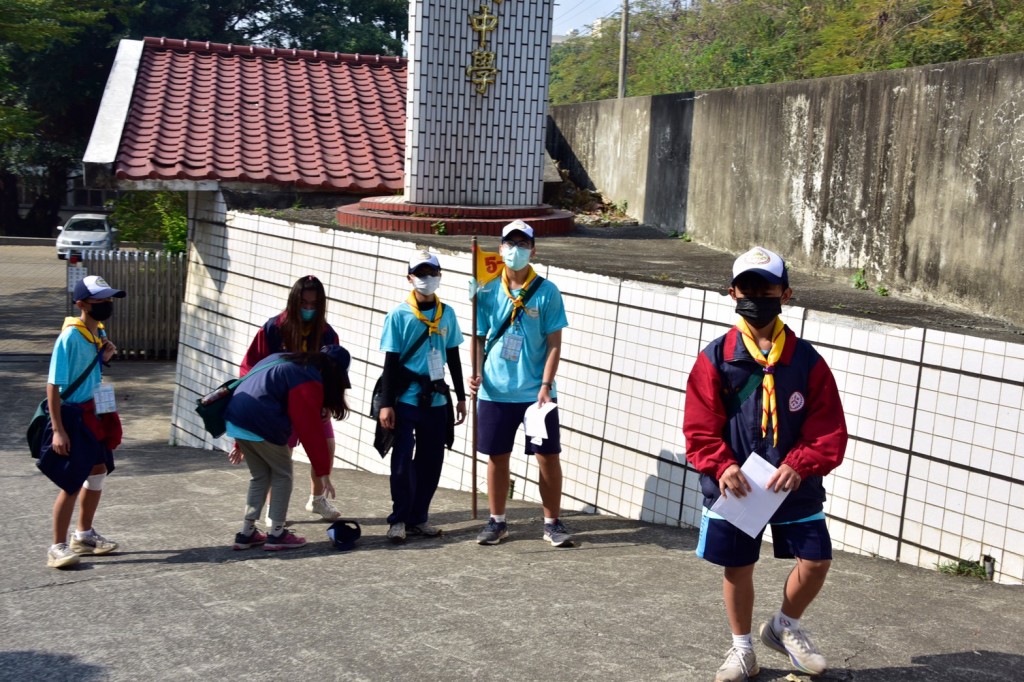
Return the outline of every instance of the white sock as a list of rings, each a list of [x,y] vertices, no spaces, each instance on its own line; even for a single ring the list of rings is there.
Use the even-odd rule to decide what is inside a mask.
[[[275,537],[279,536],[284,532],[285,528],[285,524],[282,522],[272,522],[272,529],[268,532]]]
[[[557,517],[551,518],[553,517],[544,517],[544,522],[546,525],[549,524],[553,524],[558,520]]]
[[[90,537],[94,535],[95,533],[94,529],[90,528],[89,530],[85,531],[80,531],[78,530],[74,531],[74,535],[75,539],[81,540]]]
[[[317,499],[321,499],[325,496],[323,495],[315,495],[311,494],[308,501],[310,503],[314,502]]]
[[[492,514],[491,517],[493,519],[497,522],[501,523],[506,521],[506,515],[504,514]]]
[[[50,549],[53,550],[57,550],[66,546],[67,543],[56,543],[58,544],[53,544]]]
[[[246,519],[243,523],[240,533],[247,536],[252,534],[255,529],[255,521]]]
[[[773,618],[773,628],[777,633],[781,633],[783,630],[788,629],[795,630],[800,628],[800,619],[791,618],[780,611],[777,612]]]
[[[751,635],[752,634],[748,633],[743,635],[732,634],[733,647],[742,651],[752,651],[753,649]]]

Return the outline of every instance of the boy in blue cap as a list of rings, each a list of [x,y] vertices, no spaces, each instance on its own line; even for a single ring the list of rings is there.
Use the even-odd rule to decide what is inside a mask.
[[[114,470],[113,451],[121,441],[121,426],[117,414],[102,399],[101,414],[97,409],[97,391],[103,391],[100,362],[108,363],[118,349],[106,337],[102,323],[112,315],[114,298],[124,298],[125,292],[109,286],[103,278],[93,275],[76,282],[72,299],[81,316],[65,318],[62,331],[54,345],[48,373],[47,400],[51,423],[48,430],[49,444],[44,446],[38,467],[61,487],[53,508],[53,543],[48,552],[47,563],[50,568],[65,568],[78,564],[80,554],[102,555],[114,551],[118,545],[95,531],[93,521],[101,497],[105,476]],[[68,531],[76,502],[82,490],[77,530],[68,545]],[[61,393],[73,387],[77,380],[79,384],[67,396]]]

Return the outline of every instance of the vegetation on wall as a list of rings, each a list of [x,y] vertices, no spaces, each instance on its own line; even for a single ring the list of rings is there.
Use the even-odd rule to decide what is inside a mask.
[[[627,95],[634,96],[701,90],[891,69],[1024,51],[1024,4],[1017,0],[780,0],[640,0],[630,4]],[[616,97],[618,77],[619,25],[617,18],[603,23],[600,31],[570,39],[552,48],[550,94],[555,105]]]

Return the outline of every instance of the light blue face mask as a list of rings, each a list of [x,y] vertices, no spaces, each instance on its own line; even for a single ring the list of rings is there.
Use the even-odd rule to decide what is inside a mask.
[[[301,317],[304,322],[309,322],[313,320],[316,314],[316,309],[301,309]]]
[[[512,270],[517,271],[522,269],[528,265],[531,257],[531,249],[519,247],[504,246],[502,256],[505,265]]]

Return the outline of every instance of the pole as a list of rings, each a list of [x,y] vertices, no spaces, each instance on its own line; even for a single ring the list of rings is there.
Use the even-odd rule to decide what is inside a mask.
[[[472,366],[471,377],[476,375],[477,369],[477,356],[478,352],[476,339],[477,325],[477,305],[478,293],[476,289],[478,281],[478,251],[477,238],[474,234],[472,238],[471,252],[472,256],[472,284],[473,290],[471,320],[471,362]],[[470,409],[472,422],[471,453],[472,503],[471,502],[472,519],[477,520],[477,400],[475,390],[471,394],[471,404]]]
[[[618,98],[621,99],[626,96],[626,68],[627,60],[629,4],[628,0],[623,0],[623,5],[621,23],[620,46],[618,81]]]

